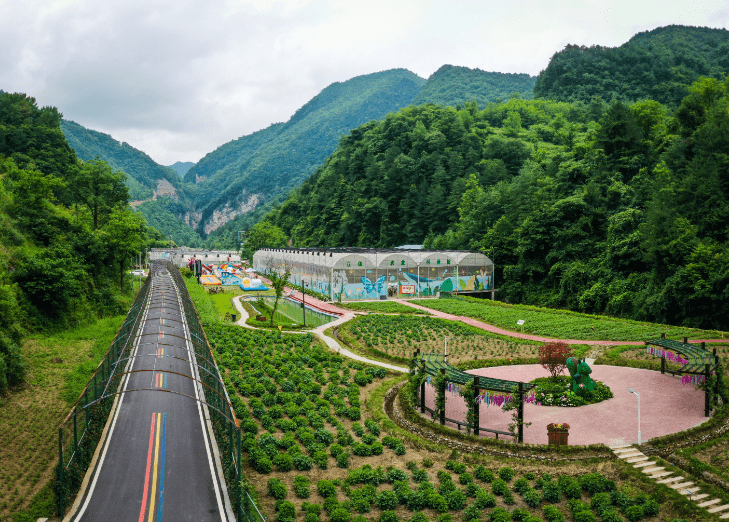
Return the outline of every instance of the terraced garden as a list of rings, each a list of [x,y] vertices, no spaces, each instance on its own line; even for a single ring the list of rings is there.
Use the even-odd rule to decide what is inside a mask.
[[[602,340],[609,341],[642,341],[659,338],[663,332],[669,337],[677,339],[685,336],[691,339],[729,339],[729,335],[725,332],[703,330],[650,323],[645,323],[602,316],[591,315],[562,310],[557,310],[524,305],[508,305],[503,303],[467,297],[460,297],[451,299],[420,299],[412,302],[421,306],[455,315],[470,317],[504,329],[558,339]],[[519,320],[524,320],[523,326],[516,325]]]

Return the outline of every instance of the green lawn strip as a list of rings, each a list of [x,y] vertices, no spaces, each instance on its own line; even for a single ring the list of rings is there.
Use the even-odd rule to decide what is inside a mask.
[[[553,338],[616,341],[635,341],[657,339],[665,332],[669,338],[709,339],[722,337],[722,332],[641,322],[569,311],[544,308],[526,305],[509,305],[498,302],[467,297],[458,299],[423,299],[412,302],[422,306],[447,313],[470,317],[504,329]],[[525,320],[523,327],[516,326],[519,320]]]
[[[419,310],[403,304],[395,302],[383,301],[385,302],[375,301],[370,302],[350,302],[336,303],[337,306],[343,308],[356,311],[367,311],[379,313],[417,314],[420,315],[430,315],[430,313],[425,311]]]
[[[271,326],[271,319],[272,309],[266,304],[262,305],[256,302],[252,303],[247,301],[240,301],[242,305],[248,314],[246,324],[253,327],[266,330],[274,330],[278,331],[280,325],[282,330],[293,331],[299,330],[304,331],[311,329],[309,326],[305,327],[302,324],[294,323],[290,321],[282,321],[275,317]],[[256,318],[260,315],[264,316],[267,319],[264,321],[260,321]]]
[[[677,455],[686,459],[690,466],[690,472],[700,476],[702,472],[706,471],[715,475],[725,481],[729,482],[729,470],[724,466],[719,466],[704,462],[695,456],[696,453],[702,451],[713,448],[719,444],[729,441],[729,432],[717,438],[705,441],[694,446],[677,451]]]

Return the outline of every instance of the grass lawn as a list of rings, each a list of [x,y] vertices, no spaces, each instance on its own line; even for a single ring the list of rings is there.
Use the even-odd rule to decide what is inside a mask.
[[[429,313],[399,303],[387,301],[372,301],[364,302],[352,302],[334,303],[339,307],[346,309],[357,311],[367,311],[381,313],[417,314],[427,314]]]
[[[660,338],[661,334],[665,332],[669,338],[677,339],[686,336],[690,339],[714,339],[729,338],[726,332],[712,331],[650,323],[646,323],[604,316],[597,316],[562,310],[557,310],[524,305],[509,305],[498,302],[467,297],[456,299],[421,299],[413,302],[419,305],[451,314],[470,317],[504,329],[559,339],[603,340],[608,341],[642,341]],[[517,326],[518,320],[525,320],[522,327]]]
[[[25,340],[23,348],[25,361],[28,367],[27,383],[20,389],[0,399],[0,521],[10,520],[12,515],[29,507],[35,495],[51,481],[58,456],[58,426],[70,409],[110,345],[124,319],[124,315],[100,320],[86,327],[49,336],[34,336]],[[34,519],[52,514],[48,509],[53,510],[53,497],[46,494],[45,505],[37,506],[40,511],[30,510]]]

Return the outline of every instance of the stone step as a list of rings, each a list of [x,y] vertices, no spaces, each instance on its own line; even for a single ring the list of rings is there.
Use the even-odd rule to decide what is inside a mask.
[[[655,466],[657,462],[653,461],[648,461],[650,462],[642,462],[632,465],[636,468],[645,467]]]
[[[698,495],[692,496],[691,500],[696,501],[697,501],[709,496],[708,494],[702,494]]]
[[[677,489],[684,488],[690,486],[694,484],[693,482],[683,482],[685,483],[673,484],[667,486],[673,489]]]
[[[673,472],[667,471],[662,471],[664,472],[659,472],[651,475],[650,478],[654,479],[666,477],[672,474],[673,474]]]
[[[641,470],[643,473],[647,474],[651,474],[655,472],[664,470],[666,468],[664,467],[651,467],[653,468],[648,468]]]
[[[704,508],[721,502],[721,500],[719,499],[715,499],[707,501],[706,501],[697,505],[700,507]]]
[[[718,518],[723,519],[729,519],[729,513],[726,513],[722,515]]]
[[[614,451],[625,450],[626,448],[630,448],[633,446],[630,444],[623,444],[615,446],[610,446],[610,449]]]
[[[618,458],[622,459],[626,459],[636,457],[645,456],[640,452],[632,452],[630,453],[625,453],[617,455]]]
[[[644,460],[648,460],[648,456],[647,458],[644,454],[642,457],[633,457],[629,459],[625,459],[625,462],[630,462],[631,464],[634,462],[640,462]]]
[[[729,509],[729,504],[725,504],[725,505],[720,506],[706,510],[710,513],[717,513],[724,510]]]
[[[684,477],[680,476],[676,477],[674,477],[658,481],[656,481],[657,483],[661,484],[668,484],[672,482],[679,481],[684,479]]]
[[[686,489],[682,488],[678,489],[677,492],[682,495],[692,495],[697,492],[701,489],[699,487],[695,487],[693,488]]]

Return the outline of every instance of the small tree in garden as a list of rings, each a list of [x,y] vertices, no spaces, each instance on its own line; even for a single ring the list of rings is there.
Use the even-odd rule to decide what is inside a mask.
[[[568,358],[572,356],[570,347],[565,342],[560,341],[556,342],[552,342],[542,345],[539,349],[539,361],[542,366],[550,372],[552,380],[557,380],[558,375],[566,369],[566,362]]]

